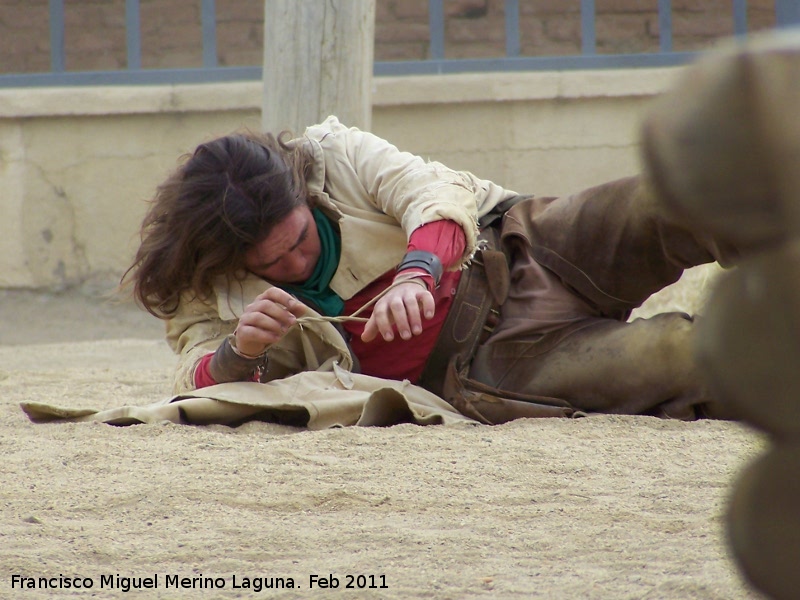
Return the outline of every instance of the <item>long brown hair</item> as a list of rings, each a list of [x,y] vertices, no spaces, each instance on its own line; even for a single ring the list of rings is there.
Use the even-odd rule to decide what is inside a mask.
[[[183,157],[183,162],[158,188],[140,229],[141,244],[131,265],[122,278],[123,285],[133,283],[133,297],[148,311],[161,318],[167,318],[176,312],[182,295],[188,291],[201,298],[211,294],[214,279],[219,276],[238,277],[244,272],[244,254],[248,248],[266,238],[275,226],[306,201],[307,192],[305,181],[312,162],[300,144],[290,146],[283,142],[284,136],[244,132],[224,136],[198,146],[192,154]]]

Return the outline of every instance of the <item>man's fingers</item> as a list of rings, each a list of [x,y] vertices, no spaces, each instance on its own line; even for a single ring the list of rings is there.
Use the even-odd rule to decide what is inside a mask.
[[[254,300],[253,304],[263,301],[274,303],[282,307],[297,317],[302,316],[306,310],[306,306],[289,293],[277,287],[271,287],[261,294]]]
[[[415,335],[421,334],[423,330],[423,318],[428,319],[433,317],[435,309],[435,302],[433,296],[426,290],[421,290],[417,284],[412,284],[405,286],[401,285],[393,289],[376,303],[373,313],[366,325],[361,337],[364,342],[370,342],[379,334],[387,341],[393,341],[395,334],[395,328],[402,339],[406,340]]]
[[[236,332],[236,340],[238,348],[249,354],[259,354],[264,348],[279,341],[294,324],[297,318],[306,312],[306,308],[302,303],[280,288],[270,288],[256,298],[245,310],[239,321]]]
[[[413,315],[409,315],[409,311],[413,312],[414,308],[418,311],[418,306],[415,298],[407,298],[401,296],[393,299],[390,303],[390,310],[394,323],[401,338],[405,340],[410,339],[411,335],[411,323],[414,319]],[[382,330],[385,340],[387,333],[392,333],[391,322],[386,331]],[[420,319],[417,313],[416,322]]]
[[[248,326],[268,332],[272,332],[281,335],[293,324],[295,319],[293,315],[284,309],[277,310],[271,309],[277,314],[271,314],[260,311],[253,311],[243,315],[240,319],[238,329],[242,329],[243,326]]]
[[[301,302],[283,290],[276,288],[271,288],[256,298],[256,300],[247,307],[246,312],[256,312],[261,313],[270,317],[281,323],[284,328],[290,327],[298,317],[302,316],[306,311],[306,306]]]
[[[379,333],[386,341],[392,341],[394,337],[392,326],[393,321],[389,313],[389,308],[385,301],[387,297],[383,297],[376,305],[362,333],[361,338],[363,342],[369,342],[375,339]]]
[[[377,326],[373,318],[370,318],[365,327],[363,331],[361,337],[362,341],[368,343],[375,339],[377,335],[378,331]]]
[[[419,299],[423,314],[426,320],[432,319],[435,313],[435,301],[433,296],[430,292],[426,291],[419,297]]]
[[[249,348],[258,348],[262,349],[277,342],[283,335],[280,329],[266,329],[252,325],[240,325],[237,327],[236,334],[237,345],[240,349]],[[251,353],[260,355],[260,351]]]

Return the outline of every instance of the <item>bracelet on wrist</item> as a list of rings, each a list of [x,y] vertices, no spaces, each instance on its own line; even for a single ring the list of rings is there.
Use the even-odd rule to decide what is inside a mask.
[[[408,269],[416,268],[424,271],[433,277],[434,285],[438,285],[441,279],[444,270],[441,261],[437,255],[431,252],[415,250],[405,254],[397,268],[398,272]]]
[[[240,357],[247,360],[253,360],[253,361],[261,359],[267,354],[267,350],[266,346],[261,353],[257,355],[250,355],[245,353],[238,349],[236,342],[235,334],[231,334],[228,338],[229,345],[235,354]]]
[[[416,268],[402,271],[396,274],[393,280],[393,284],[399,284],[408,282],[418,284],[430,293],[433,293],[435,289],[435,283],[432,276],[428,273]]]

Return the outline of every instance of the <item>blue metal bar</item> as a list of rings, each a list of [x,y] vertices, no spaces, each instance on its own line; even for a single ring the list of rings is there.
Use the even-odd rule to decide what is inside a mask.
[[[800,0],[775,0],[776,24],[781,27],[800,25]]]
[[[742,36],[746,34],[748,29],[747,20],[747,0],[733,0],[733,8],[734,34],[737,36]]]
[[[590,69],[669,66],[684,64],[695,58],[696,53],[672,52],[671,0],[658,0],[660,52],[648,54],[597,55],[596,51],[595,0],[581,0],[582,54],[577,56],[520,57],[519,0],[505,0],[506,22],[506,58],[448,60],[444,58],[445,24],[444,0],[428,0],[431,38],[431,60],[376,62],[373,69],[375,76],[504,71]],[[193,83],[260,80],[262,71],[261,66],[241,67],[217,67],[215,0],[201,0],[203,31],[203,69],[141,69],[140,0],[126,0],[126,33],[128,57],[128,70],[113,71],[69,72],[65,70],[65,0],[48,0],[50,17],[51,73],[0,74],[0,88],[64,85],[87,85]],[[800,0],[774,0],[777,26],[800,25]],[[747,31],[746,0],[733,0],[734,30],[739,34]]]
[[[49,0],[50,49],[51,61],[51,70],[55,73],[65,72],[65,35],[64,0]]]
[[[684,52],[605,55],[601,54],[568,56],[510,57],[491,59],[464,59],[376,62],[373,71],[376,76],[418,75],[481,72],[503,72],[650,67],[683,65],[695,59],[698,53]],[[17,74],[0,76],[0,88],[58,86],[182,84],[245,81],[259,81],[262,77],[262,68],[258,66],[248,67],[228,67],[184,69],[145,69],[137,70]]]
[[[600,69],[671,66],[687,64],[698,55],[690,52],[672,52],[670,53],[612,54],[601,54],[562,56],[529,56],[483,59],[462,59],[410,61],[375,62],[373,74],[377,76],[392,75],[422,75],[479,72],[506,72],[585,69]]]
[[[519,56],[521,52],[521,48],[519,22],[519,0],[505,0],[505,24],[506,46],[506,55],[510,57],[513,56]]]
[[[671,0],[658,0],[658,15],[659,37],[659,46],[660,52],[672,52],[672,9]]]
[[[202,0],[201,14],[202,26],[203,67],[208,68],[212,68],[217,66],[216,14],[215,5],[215,0]]]
[[[127,64],[127,68],[131,70],[136,70],[141,68],[141,37],[140,14],[140,5],[139,0],[126,0],[125,6],[126,30]]]
[[[241,81],[257,81],[262,79],[262,67],[219,67],[212,69],[197,68],[187,69],[151,69],[104,71],[94,71],[0,75],[0,89],[14,87],[77,86],[182,84],[194,84]]]
[[[581,21],[582,43],[582,54],[587,55],[594,55],[596,52],[596,36],[595,23],[596,13],[594,0],[581,0]]]
[[[431,59],[444,59],[444,53],[445,23],[443,0],[429,0],[429,19],[430,41],[430,55]]]

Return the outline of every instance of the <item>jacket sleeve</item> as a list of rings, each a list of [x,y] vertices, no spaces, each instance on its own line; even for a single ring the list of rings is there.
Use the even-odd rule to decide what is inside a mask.
[[[166,322],[166,342],[179,357],[173,381],[173,392],[177,394],[196,389],[194,381],[194,372],[201,359],[207,354],[215,352],[227,335],[234,331],[237,321],[225,321],[220,318],[213,305],[198,299],[188,300],[183,299],[176,314]]]
[[[352,187],[360,188],[361,195],[368,199],[374,208],[396,219],[408,236],[421,225],[438,220],[452,220],[463,229],[466,239],[464,261],[474,253],[478,229],[478,219],[482,212],[489,212],[486,199],[494,196],[498,200],[510,193],[492,183],[479,179],[469,173],[452,170],[443,165],[400,150],[390,143],[370,133],[344,126],[334,117],[330,117],[321,125],[309,129],[309,135],[317,138],[325,154],[325,184],[332,197],[353,197]]]

